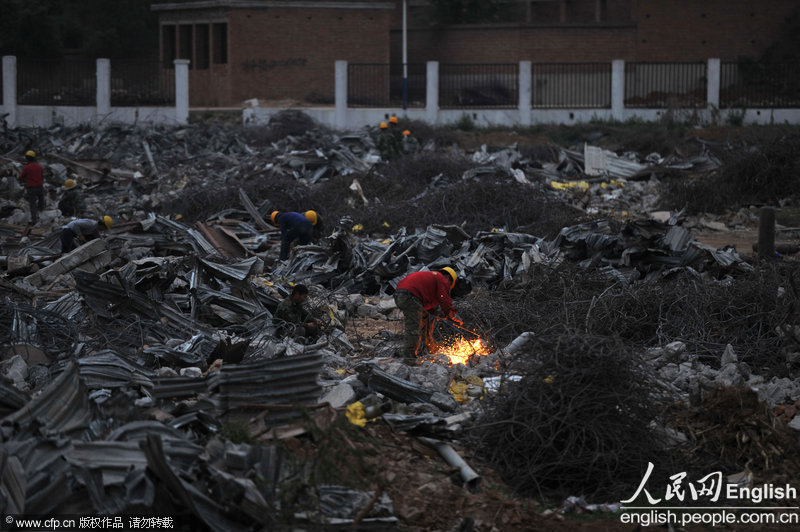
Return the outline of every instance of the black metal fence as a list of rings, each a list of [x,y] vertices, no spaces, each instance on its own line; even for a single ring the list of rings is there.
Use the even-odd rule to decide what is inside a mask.
[[[348,107],[403,107],[403,64],[374,63],[350,63],[348,67]],[[407,107],[412,108],[421,108],[425,106],[426,98],[426,64],[413,63],[407,65]]]
[[[439,71],[439,105],[441,109],[466,108],[516,108],[519,104],[519,87],[518,64],[440,64]]]
[[[611,76],[612,68],[610,63],[534,63],[532,67],[532,108],[611,108]]]
[[[24,105],[96,106],[96,61],[88,59],[38,60],[26,59],[17,62],[17,104]]]
[[[625,107],[636,108],[705,108],[707,103],[707,78],[705,62],[677,63],[625,63],[625,80],[624,103]]]
[[[738,62],[722,62],[720,72],[720,108],[800,108],[800,68],[796,65],[786,63],[782,64],[758,63],[751,61],[742,61]]]
[[[175,101],[175,72],[172,62],[161,62],[157,60],[112,60],[111,65],[111,106],[164,106],[173,105]]]

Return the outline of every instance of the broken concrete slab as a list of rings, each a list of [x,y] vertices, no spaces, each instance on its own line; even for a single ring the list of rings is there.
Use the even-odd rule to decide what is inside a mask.
[[[108,265],[112,259],[112,254],[108,251],[107,242],[102,238],[98,238],[84,244],[61,257],[53,263],[26,277],[25,282],[37,287],[50,283],[60,276],[68,273],[75,269],[79,268],[91,273],[96,272]]]

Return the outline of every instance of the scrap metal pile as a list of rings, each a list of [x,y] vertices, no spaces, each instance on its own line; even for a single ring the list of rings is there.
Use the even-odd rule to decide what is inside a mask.
[[[4,137],[0,237],[0,361],[0,505],[6,513],[131,514],[144,511],[181,516],[215,530],[237,530],[274,524],[273,519],[290,511],[295,521],[396,523],[391,500],[376,493],[323,484],[287,508],[288,479],[308,475],[277,442],[302,435],[346,416],[353,423],[379,418],[395,430],[412,431],[437,440],[426,442],[461,469],[464,485],[475,488],[477,476],[444,441],[453,440],[502,371],[500,362],[513,347],[493,346],[491,353],[454,366],[436,359],[411,367],[392,358],[400,342],[391,332],[367,338],[359,335],[354,319],[371,318],[389,324],[402,318],[391,297],[398,280],[413,271],[451,266],[474,288],[490,291],[534,275],[532,266],[573,262],[621,285],[655,280],[686,271],[700,279],[718,280],[753,269],[734,249],[717,250],[696,241],[675,212],[662,220],[632,216],[621,226],[601,218],[563,228],[554,239],[490,227],[470,234],[459,225],[406,226],[376,237],[353,231],[359,220],[323,212],[333,223],[315,244],[295,247],[288,262],[277,261],[281,235],[265,221],[274,205],[268,196],[253,198],[237,186],[237,204],[193,224],[164,210],[188,183],[201,179],[214,188],[244,175],[284,175],[312,184],[337,176],[362,175],[380,161],[368,133],[341,137],[314,129],[266,143],[247,143],[252,134],[218,125],[194,125],[181,128],[14,131]],[[118,223],[106,235],[61,256],[58,231],[66,220],[50,207],[36,227],[23,226],[27,216],[16,181],[19,155],[28,143],[46,156],[49,186],[59,186],[74,172],[83,182],[91,215],[113,214]],[[568,203],[554,191],[580,171],[581,155],[564,149],[561,163],[532,164],[512,148],[474,152],[468,180],[491,174],[551,194],[554,202]],[[608,157],[604,182],[597,179],[582,190],[610,210],[627,210],[651,201],[649,180],[624,180],[644,172],[650,163],[611,164]],[[296,282],[311,287],[310,305],[325,322],[325,335],[310,345],[278,334],[271,315]],[[651,351],[657,367],[680,370],[680,352]],[[252,443],[233,443],[230,428],[241,426]],[[712,164],[707,157],[684,164]]]

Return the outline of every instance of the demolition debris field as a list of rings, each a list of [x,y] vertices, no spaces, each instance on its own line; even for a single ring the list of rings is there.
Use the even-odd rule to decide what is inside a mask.
[[[371,130],[329,132],[298,111],[285,111],[266,124],[245,126],[212,118],[181,127],[6,129],[0,141],[0,513],[18,515],[77,515],[170,516],[179,530],[345,530],[632,530],[620,522],[619,502],[633,496],[652,462],[647,490],[663,499],[672,476],[685,471],[687,485],[715,472],[742,485],[785,484],[800,478],[800,322],[796,255],[800,229],[800,129],[791,126],[698,128],[676,123],[595,124],[480,130],[402,122],[419,140],[420,150],[389,162],[382,160]],[[432,331],[436,346],[412,366],[397,358],[403,319],[391,296],[398,281],[412,271],[453,266],[460,278],[455,301],[465,329],[440,320]],[[86,199],[86,217],[112,215],[116,224],[107,234],[65,255],[59,254],[59,230],[67,220],[55,209],[63,182],[76,178]],[[308,305],[325,325],[321,338],[309,343],[280,335],[271,313],[297,282],[310,286]],[[288,261],[279,261],[280,233],[268,221],[271,210],[317,211],[322,219],[313,245],[295,246]],[[33,227],[17,178],[27,149],[36,150],[44,167],[49,206]],[[763,208],[775,208],[776,255],[765,257],[754,251]],[[765,506],[797,506],[797,500],[763,500]]]

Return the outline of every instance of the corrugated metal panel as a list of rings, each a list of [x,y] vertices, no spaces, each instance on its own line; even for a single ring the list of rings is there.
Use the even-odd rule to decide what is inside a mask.
[[[142,386],[149,388],[153,387],[152,379],[153,375],[152,371],[110,350],[105,350],[77,360],[81,376],[89,389],[100,388],[113,388],[133,385]]]
[[[316,380],[322,366],[322,355],[318,352],[285,358],[233,365],[223,365],[219,375],[219,385],[220,405],[223,410],[228,410],[237,406],[247,404],[312,404],[316,402],[321,392],[321,387]]]
[[[69,363],[59,377],[43,390],[41,394],[32,399],[29,403],[15,413],[3,418],[2,423],[10,423],[19,425],[26,432],[36,430],[37,425],[41,425],[38,429],[44,435],[66,434],[76,437],[80,437],[81,433],[87,429],[94,416],[92,406],[88,398],[88,391],[80,377],[77,364]]]

